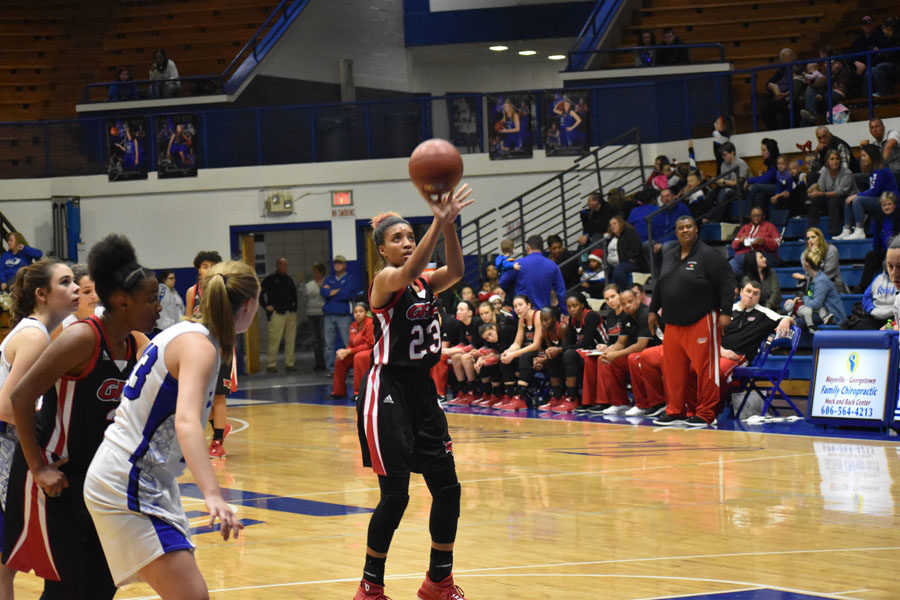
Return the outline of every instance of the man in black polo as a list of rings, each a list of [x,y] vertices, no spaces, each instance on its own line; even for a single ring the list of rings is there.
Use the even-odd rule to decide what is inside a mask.
[[[295,371],[294,356],[296,332],[297,290],[292,278],[287,274],[288,261],[284,258],[279,258],[276,262],[276,271],[263,279],[261,286],[260,304],[264,306],[269,320],[268,332],[267,367],[267,372],[277,372],[277,355],[282,338],[284,339],[285,353],[285,371]]]
[[[719,354],[722,330],[730,324],[735,287],[734,276],[723,254],[700,241],[696,224],[691,216],[681,216],[675,223],[676,235],[679,243],[664,247],[661,274],[653,293],[648,322],[650,331],[655,331],[658,323],[657,312],[661,309],[666,325],[663,347],[662,366],[667,405],[666,414],[653,421],[659,425],[686,424],[693,427],[706,427],[715,423],[716,409],[720,399]],[[692,383],[696,386],[697,394],[688,394]]]

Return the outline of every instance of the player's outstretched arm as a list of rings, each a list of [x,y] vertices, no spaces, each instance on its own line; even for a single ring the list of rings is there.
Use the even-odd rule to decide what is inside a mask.
[[[431,285],[435,294],[447,289],[462,278],[464,271],[464,263],[460,244],[455,225],[455,221],[461,210],[475,201],[469,197],[472,191],[468,184],[464,184],[441,199],[442,207],[445,215],[445,219],[442,231],[445,242],[447,264],[436,271],[431,277]]]

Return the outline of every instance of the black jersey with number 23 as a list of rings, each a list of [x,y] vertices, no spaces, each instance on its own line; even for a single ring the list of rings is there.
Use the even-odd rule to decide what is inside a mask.
[[[426,279],[421,277],[398,292],[384,308],[373,308],[375,344],[372,353],[372,364],[428,370],[438,362],[441,352],[441,332],[438,309],[439,303]]]

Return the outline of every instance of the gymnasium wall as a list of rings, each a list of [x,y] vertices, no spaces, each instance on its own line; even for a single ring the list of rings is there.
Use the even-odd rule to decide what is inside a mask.
[[[152,267],[188,266],[197,249],[216,249],[226,256],[230,254],[229,226],[270,225],[303,222],[331,221],[334,253],[341,253],[355,261],[357,219],[366,219],[389,209],[405,215],[426,217],[431,214],[408,181],[406,159],[377,160],[201,170],[196,178],[157,180],[153,172],[146,181],[110,182],[103,176],[2,181],[0,209],[35,247],[46,249],[52,246],[51,196],[76,196],[81,198],[83,259],[90,246],[109,232],[123,232],[133,240],[143,262]],[[464,155],[465,180],[474,187],[476,203],[461,214],[462,220],[483,214],[572,165],[572,158],[545,157],[539,150],[531,160],[489,161],[486,154]],[[795,143],[810,140],[815,144],[814,127],[785,131],[736,135],[732,138],[741,157],[758,156],[762,137],[774,137],[784,153],[797,152]],[[278,218],[261,216],[260,188],[292,187],[296,199],[296,214]],[[353,190],[356,217],[332,219],[329,190]],[[644,164],[650,164],[658,153],[686,161],[687,141],[643,145]],[[869,136],[866,122],[856,122],[831,127],[833,132],[854,146]],[[695,139],[697,160],[713,159],[711,138]],[[887,128],[900,129],[900,118],[886,120]],[[612,179],[612,172],[602,174],[605,181]]]

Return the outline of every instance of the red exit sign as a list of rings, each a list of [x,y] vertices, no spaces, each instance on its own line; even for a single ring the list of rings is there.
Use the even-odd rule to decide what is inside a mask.
[[[352,206],[353,204],[351,191],[336,191],[331,193],[332,197],[332,207],[345,206]]]

